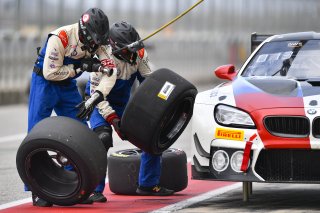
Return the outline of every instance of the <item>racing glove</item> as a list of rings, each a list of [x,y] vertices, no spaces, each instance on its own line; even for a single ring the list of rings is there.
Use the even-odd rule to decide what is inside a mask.
[[[77,115],[76,115],[79,119],[83,120],[84,119],[89,120],[91,115],[93,111],[95,106],[99,103],[104,100],[103,95],[100,91],[96,90],[91,96],[91,97],[86,100],[83,101],[75,107],[79,109],[79,111]]]
[[[99,70],[100,65],[101,67],[101,62],[96,58],[85,58],[81,60],[80,68],[82,71],[93,72],[98,72]]]
[[[109,115],[106,119],[107,122],[112,125],[114,129],[117,133],[119,137],[123,140],[126,140],[127,139],[123,133],[121,132],[120,128],[121,124],[121,120],[120,119],[117,115],[116,113],[113,113]]]

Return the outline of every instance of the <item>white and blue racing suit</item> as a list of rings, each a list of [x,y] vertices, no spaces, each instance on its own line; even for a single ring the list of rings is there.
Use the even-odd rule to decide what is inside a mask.
[[[82,99],[78,91],[75,78],[76,78],[81,74],[81,70],[78,75],[76,69],[80,64],[82,59],[85,58],[92,57],[89,52],[82,50],[83,44],[79,41],[78,30],[78,23],[70,25],[64,26],[50,33],[36,61],[32,75],[29,99],[28,124],[28,133],[39,122],[44,119],[51,116],[53,109],[58,116],[65,116],[79,120],[76,116],[78,110],[75,106],[80,103],[81,103]],[[96,52],[100,60],[108,58],[110,57],[105,54],[104,46],[100,46]],[[27,185],[24,190],[28,191]]]
[[[146,50],[141,48],[138,52],[136,64],[132,65],[124,61],[114,57],[115,64],[117,68],[117,77],[114,87],[106,86],[110,89],[108,93],[103,93],[106,97],[104,101],[100,102],[94,110],[91,116],[90,121],[91,128],[94,130],[99,127],[106,126],[110,127],[110,124],[106,120],[109,114],[115,113],[120,117],[121,117],[128,102],[133,84],[136,79],[141,83],[145,78],[151,74],[151,71]],[[145,152],[142,152],[139,176],[139,186],[152,187],[159,184],[161,169],[161,155],[152,155]],[[90,80],[87,85],[86,90],[86,94],[92,95],[97,90],[103,86],[100,81],[102,74],[100,73],[90,73]],[[103,179],[94,191],[99,192],[103,192],[105,185],[105,180]]]
[[[49,117],[54,109],[56,115],[65,116],[78,119],[76,116],[78,109],[74,107],[82,101],[82,100],[77,88],[75,79],[82,73],[77,74],[76,68],[80,66],[81,59],[91,57],[89,52],[82,50],[83,44],[79,41],[78,30],[78,23],[75,24],[64,26],[54,31],[49,34],[47,40],[38,57],[34,67],[34,71],[32,75],[29,100],[28,125],[28,133],[33,127],[33,126],[43,119]],[[100,60],[109,58],[102,46],[96,52]]]

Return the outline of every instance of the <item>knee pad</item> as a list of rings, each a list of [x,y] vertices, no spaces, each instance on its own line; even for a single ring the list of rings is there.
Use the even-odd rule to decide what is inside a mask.
[[[95,131],[102,142],[108,152],[108,148],[113,147],[112,130],[111,126],[101,126],[94,129],[94,133]]]

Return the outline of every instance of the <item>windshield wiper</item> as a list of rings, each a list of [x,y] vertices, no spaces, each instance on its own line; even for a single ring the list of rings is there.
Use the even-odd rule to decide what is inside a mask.
[[[274,76],[280,72],[281,77],[282,76],[286,76],[287,73],[291,65],[291,63],[290,59],[285,59],[284,61],[283,59],[282,66],[282,67],[273,74],[270,76]]]

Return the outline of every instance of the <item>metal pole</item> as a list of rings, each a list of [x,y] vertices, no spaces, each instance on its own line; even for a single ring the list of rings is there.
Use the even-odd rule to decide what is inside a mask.
[[[125,49],[130,48],[132,48],[141,46],[142,42],[148,39],[161,31],[165,28],[167,27],[178,20],[179,19],[188,13],[194,8],[204,1],[205,0],[200,0],[197,2],[189,8],[173,19],[165,24],[161,27],[156,30],[155,31],[144,38],[140,40],[128,45],[124,47],[119,49],[112,52],[114,54],[120,52]]]
[[[249,189],[248,185],[249,183],[245,181],[243,183],[243,201],[246,202],[249,200]]]
[[[146,37],[141,40],[144,41],[148,39],[156,34],[176,21],[182,17],[189,12],[198,5],[204,1],[205,0],[199,0],[199,1],[186,10],[182,13],[164,25]]]

